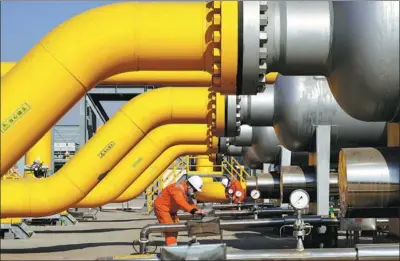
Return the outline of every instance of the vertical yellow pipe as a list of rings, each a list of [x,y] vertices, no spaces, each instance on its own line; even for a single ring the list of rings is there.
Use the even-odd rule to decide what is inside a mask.
[[[51,169],[52,149],[52,131],[50,130],[26,153],[25,158],[25,165],[30,166],[37,159],[50,169]],[[26,171],[25,174],[30,174],[30,171]]]
[[[208,156],[206,155],[200,155],[196,157],[196,172],[200,173],[201,174],[213,174],[214,172],[214,166],[213,162],[210,161]],[[212,177],[208,178],[207,177],[203,177],[203,181],[206,182],[212,182],[213,180],[213,178]]]

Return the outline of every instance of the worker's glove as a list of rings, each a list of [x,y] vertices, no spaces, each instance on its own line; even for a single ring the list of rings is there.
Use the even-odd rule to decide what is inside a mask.
[[[197,210],[194,214],[203,216],[207,214],[201,209],[199,210]]]

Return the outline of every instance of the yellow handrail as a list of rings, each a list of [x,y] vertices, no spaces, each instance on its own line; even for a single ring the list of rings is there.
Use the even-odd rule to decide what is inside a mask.
[[[161,175],[146,189],[147,203],[147,211],[149,215],[153,209],[154,199],[155,201],[154,196],[159,194],[160,191],[165,187],[172,183],[177,181],[178,177],[186,170],[187,172],[188,168],[189,164],[188,165],[189,160],[188,156],[186,156],[178,162],[176,160],[172,165],[172,170],[171,172],[169,167],[168,169],[169,173],[166,177],[165,172]]]
[[[190,175],[191,173],[190,169],[193,167],[198,167],[201,165],[191,164],[191,159],[195,159],[198,157],[190,156],[184,156],[172,164],[172,172],[170,166],[168,169],[169,173],[166,177],[164,173],[161,175],[146,189],[147,203],[147,211],[149,215],[153,209],[154,200],[155,200],[154,196],[158,195],[163,188],[168,185],[172,183],[177,181],[181,174],[185,172]],[[214,165],[214,167],[221,167],[221,174],[224,173],[228,174],[232,177],[238,178],[240,182],[244,182],[250,175],[245,169],[233,156],[229,160],[224,158],[221,165]]]

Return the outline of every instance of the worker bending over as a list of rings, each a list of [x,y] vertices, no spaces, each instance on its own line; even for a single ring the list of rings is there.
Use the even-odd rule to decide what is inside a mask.
[[[243,202],[245,197],[245,193],[243,188],[241,184],[237,179],[230,175],[224,175],[226,176],[222,179],[222,183],[225,188],[226,197],[230,199],[234,203],[238,203]]]
[[[193,202],[194,194],[201,191],[203,184],[202,179],[198,176],[192,176],[186,181],[182,181],[177,183],[173,183],[164,188],[161,192],[157,197],[154,203],[154,210],[157,217],[159,223],[166,224],[171,224],[180,222],[177,216],[178,210],[183,210],[192,214],[204,215],[204,212]],[[176,232],[169,232],[165,233],[165,237],[166,245],[176,245],[178,233]]]

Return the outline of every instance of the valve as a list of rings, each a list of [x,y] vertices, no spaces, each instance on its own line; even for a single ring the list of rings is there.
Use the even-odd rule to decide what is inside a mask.
[[[32,164],[32,165],[25,166],[25,170],[31,171],[37,179],[38,178],[42,178],[47,177],[48,168],[49,167],[44,165],[43,166],[44,162],[40,162],[39,158],[38,160],[37,158]]]

